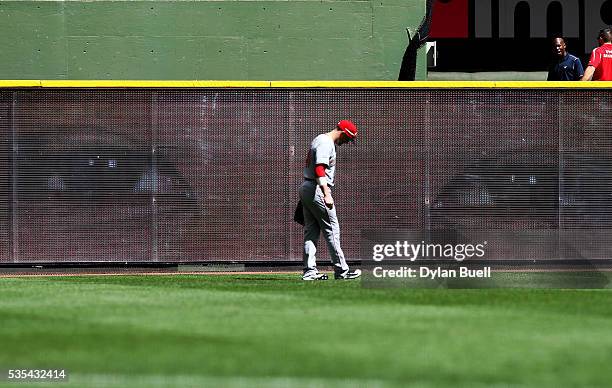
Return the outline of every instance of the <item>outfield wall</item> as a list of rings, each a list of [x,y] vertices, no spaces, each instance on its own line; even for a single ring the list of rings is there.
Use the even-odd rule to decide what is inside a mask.
[[[302,228],[291,220],[309,142],[318,134],[331,129],[340,118],[351,118],[361,128],[356,145],[340,147],[335,195],[342,227],[342,241],[347,258],[358,259],[363,229],[448,230],[464,234],[476,231],[502,231],[511,237],[490,243],[490,249],[507,258],[524,242],[532,243],[518,258],[612,258],[608,232],[612,229],[612,130],[612,93],[603,84],[591,83],[306,83],[91,82],[31,82],[5,82],[0,92],[0,263],[258,261],[301,260]],[[542,231],[555,231],[554,237],[541,235]]]
[[[425,13],[425,0],[312,0],[288,1],[266,0],[198,0],[194,1],[0,1],[0,46],[3,50],[0,65],[0,79],[75,79],[258,80],[262,79],[397,80],[408,39],[406,28],[416,30]],[[424,54],[418,60],[417,79],[426,79],[426,60]]]

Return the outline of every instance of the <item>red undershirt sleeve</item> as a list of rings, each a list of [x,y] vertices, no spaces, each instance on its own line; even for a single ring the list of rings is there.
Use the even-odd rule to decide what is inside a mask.
[[[325,167],[327,167],[323,164],[317,164],[315,168],[315,175],[318,177],[324,177],[326,176],[325,171]]]

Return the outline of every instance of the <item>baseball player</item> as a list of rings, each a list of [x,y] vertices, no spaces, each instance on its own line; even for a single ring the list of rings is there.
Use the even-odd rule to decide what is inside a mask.
[[[304,250],[303,255],[304,267],[303,280],[327,280],[327,275],[318,272],[316,265],[316,247],[321,232],[326,240],[334,268],[335,279],[357,279],[361,274],[360,270],[350,270],[340,245],[340,229],[332,194],[336,165],[336,147],[355,140],[357,133],[357,127],[350,121],[342,119],[332,131],[319,135],[312,141],[304,170],[304,181],[299,190],[300,197],[303,206],[304,224]]]
[[[593,50],[586,70],[582,79],[582,81],[598,80],[599,81],[612,81],[612,28],[608,27],[599,31],[598,39],[599,47]]]

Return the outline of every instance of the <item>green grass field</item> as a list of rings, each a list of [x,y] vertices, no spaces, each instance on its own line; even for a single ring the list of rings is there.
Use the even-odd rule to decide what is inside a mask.
[[[433,289],[364,289],[359,282],[301,282],[296,275],[174,275],[160,276],[41,277],[0,279],[0,366],[4,368],[63,368],[69,370],[69,386],[136,387],[184,386],[234,387],[303,387],[406,386],[427,387],[522,386],[545,387],[574,386],[610,386],[612,379],[612,290],[540,290],[518,289],[453,290]],[[4,386],[25,386],[7,382]]]

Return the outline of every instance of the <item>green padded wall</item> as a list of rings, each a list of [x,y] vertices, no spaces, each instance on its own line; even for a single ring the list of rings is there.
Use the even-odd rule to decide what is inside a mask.
[[[416,29],[424,14],[425,0],[364,0],[238,1],[223,0],[219,1],[0,1],[0,79],[171,79],[294,80],[298,79],[341,80],[396,80],[407,41],[406,28]],[[424,55],[419,55],[417,79],[424,79],[426,74]]]

